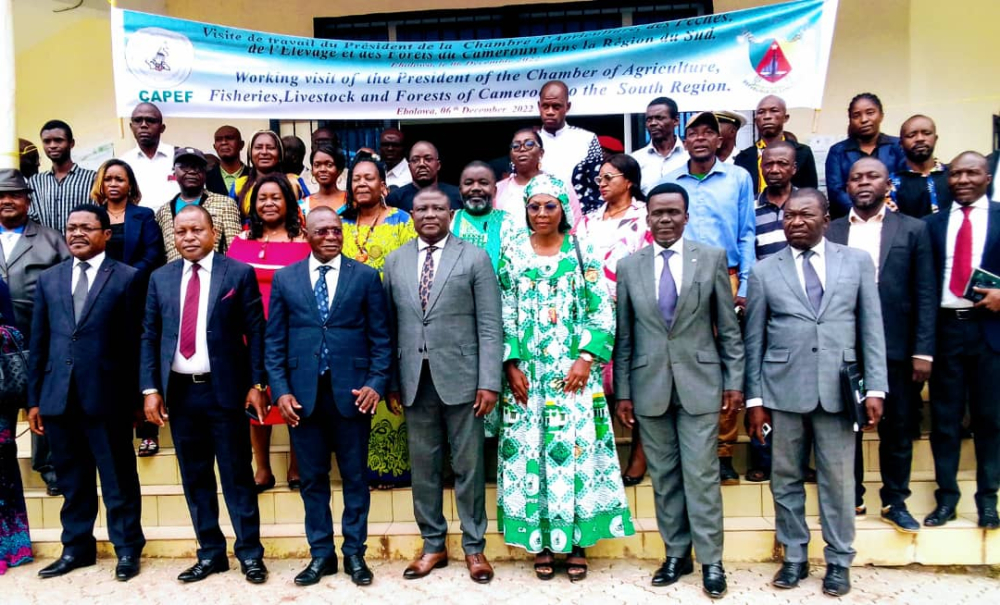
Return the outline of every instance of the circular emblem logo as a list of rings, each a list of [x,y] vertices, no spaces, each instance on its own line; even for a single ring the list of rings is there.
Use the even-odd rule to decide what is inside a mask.
[[[147,27],[134,32],[128,39],[125,49],[126,64],[129,72],[147,86],[162,87],[174,87],[184,82],[190,75],[194,60],[194,47],[188,38],[181,34],[157,27]]]

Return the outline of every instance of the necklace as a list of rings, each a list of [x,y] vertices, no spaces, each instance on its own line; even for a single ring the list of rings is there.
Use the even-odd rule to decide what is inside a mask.
[[[369,255],[367,249],[367,245],[375,227],[382,218],[382,208],[380,208],[371,224],[363,242],[359,241],[358,237],[360,233],[362,225],[359,216],[358,228],[355,233],[354,238],[355,244],[357,248],[357,252],[355,258],[358,262],[365,263],[369,260]]]
[[[620,210],[611,213],[610,206],[605,210],[604,220],[607,220],[615,218],[622,215],[630,209],[631,203]]]
[[[119,219],[123,218],[126,211],[123,207],[121,212],[117,213],[112,211],[108,205],[106,205],[106,209],[108,213],[112,218]]]
[[[261,259],[265,259],[266,255],[266,251],[269,241],[269,236],[265,236],[263,243],[261,244],[261,248],[257,258]]]

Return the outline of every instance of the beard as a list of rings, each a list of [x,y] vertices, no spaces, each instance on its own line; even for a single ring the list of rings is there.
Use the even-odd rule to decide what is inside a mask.
[[[919,152],[912,150],[908,150],[904,149],[904,153],[908,160],[909,160],[915,164],[920,164],[930,159],[934,154],[934,149],[930,147],[927,151]]]
[[[463,206],[470,214],[477,215],[483,215],[489,212],[492,206],[492,199],[489,197],[480,197],[471,197],[463,198]]]

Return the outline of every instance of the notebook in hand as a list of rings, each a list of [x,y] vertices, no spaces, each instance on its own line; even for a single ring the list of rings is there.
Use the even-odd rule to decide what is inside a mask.
[[[979,288],[996,289],[1000,288],[1000,277],[981,268],[974,268],[964,292],[963,297],[974,302],[980,302],[986,295],[974,291],[974,288]]]
[[[846,414],[853,424],[853,432],[859,432],[868,422],[867,411],[865,405],[866,393],[862,371],[860,366],[857,362],[843,363],[840,371],[841,381],[841,395]]]

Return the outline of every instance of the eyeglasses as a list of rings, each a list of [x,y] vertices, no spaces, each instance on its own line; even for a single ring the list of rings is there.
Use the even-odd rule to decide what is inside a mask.
[[[135,117],[131,118],[131,123],[139,125],[143,123],[153,125],[161,123],[161,119],[152,117]]]
[[[543,209],[548,214],[555,213],[557,209],[559,209],[559,204],[549,202],[543,205],[533,203],[526,206],[527,210],[529,214],[534,215],[540,214]]]
[[[510,149],[513,151],[517,151],[521,149],[531,150],[539,146],[537,142],[533,140],[526,140],[524,141],[515,141],[510,144]]]
[[[438,158],[430,155],[424,156],[412,156],[409,158],[409,162],[415,164],[431,164],[438,161]]]
[[[176,164],[175,164],[175,169],[183,173],[192,173],[204,171],[207,169],[204,165]]]
[[[623,175],[623,173],[614,173],[612,174],[606,174],[597,176],[594,180],[597,185],[601,185],[603,183],[609,183],[616,178]]]
[[[342,235],[343,231],[341,227],[326,227],[322,228],[318,228],[311,231],[312,236],[313,235],[321,238],[325,238],[331,235]]]
[[[67,225],[66,230],[67,234],[71,234],[79,232],[86,234],[102,231],[104,229],[101,227],[97,227],[78,225]]]

